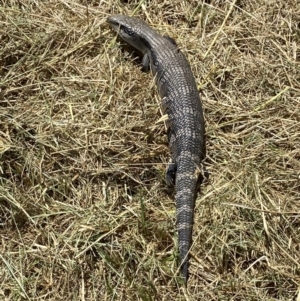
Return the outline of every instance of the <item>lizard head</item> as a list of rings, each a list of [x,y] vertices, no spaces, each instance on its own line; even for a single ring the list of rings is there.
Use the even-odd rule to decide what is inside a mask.
[[[147,49],[146,40],[143,36],[143,32],[148,30],[152,30],[143,20],[123,15],[116,15],[108,17],[107,21],[115,32],[117,32],[120,38],[144,54]]]

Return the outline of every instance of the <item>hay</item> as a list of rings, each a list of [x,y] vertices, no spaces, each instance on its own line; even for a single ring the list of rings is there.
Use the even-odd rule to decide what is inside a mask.
[[[2,1],[0,12],[0,231],[0,297],[4,300],[296,300],[300,281],[300,171],[300,72],[299,57],[300,29],[300,8],[296,0],[276,1],[139,1],[76,1],[64,0],[42,1],[12,1]],[[141,72],[131,53],[121,47],[105,22],[108,15],[115,13],[130,14],[134,11],[160,32],[172,36],[189,59],[198,83],[205,112],[207,132],[207,164],[211,179],[203,186],[196,205],[189,288],[185,292],[176,277],[177,242],[176,238],[174,196],[165,188],[164,175],[169,154],[159,100],[152,76]]]

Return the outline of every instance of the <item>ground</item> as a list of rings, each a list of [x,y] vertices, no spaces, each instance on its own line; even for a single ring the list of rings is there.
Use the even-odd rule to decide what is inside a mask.
[[[248,300],[300,300],[300,42],[300,1],[247,0],[209,1],[156,0],[152,1],[4,0],[0,8],[0,299],[5,300]],[[206,164],[211,178],[202,186],[196,202],[189,284],[186,290],[178,276],[174,194],[165,185],[165,171],[169,156],[164,123],[161,118],[160,101],[152,75],[141,72],[139,63],[132,51],[123,47],[109,28],[105,19],[112,14],[128,14],[142,18],[160,33],[174,38],[191,65],[203,104],[206,124],[207,155]]]

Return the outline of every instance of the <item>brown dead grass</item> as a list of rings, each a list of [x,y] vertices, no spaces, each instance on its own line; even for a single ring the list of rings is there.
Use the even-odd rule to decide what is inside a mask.
[[[300,7],[298,1],[185,1],[90,1],[57,0],[1,1],[0,12],[0,233],[0,300],[291,300],[299,301],[300,273],[300,136],[300,47]],[[163,122],[158,122],[161,116],[158,96],[151,74],[143,74],[132,60],[134,56],[122,49],[105,22],[107,16],[115,13],[130,14],[134,12],[162,33],[174,37],[190,61],[199,86],[206,117],[209,179],[197,200],[189,286],[186,292],[176,278],[177,243],[176,239],[174,197],[165,189],[164,174],[169,155]]]

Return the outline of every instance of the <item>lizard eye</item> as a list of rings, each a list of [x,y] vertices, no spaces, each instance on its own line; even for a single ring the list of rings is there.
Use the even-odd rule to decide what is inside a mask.
[[[123,26],[122,27],[123,32],[129,36],[133,36],[134,35],[134,31],[130,28]]]

